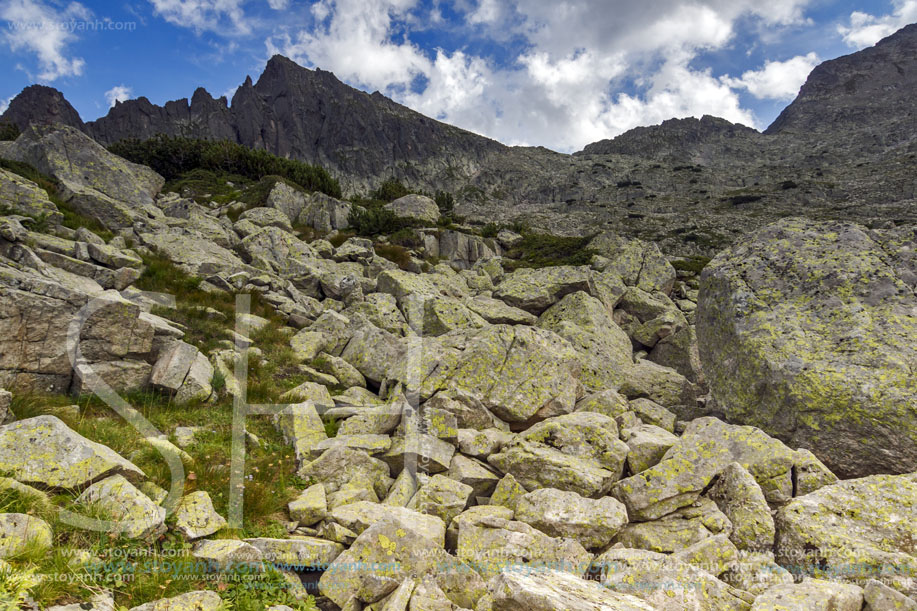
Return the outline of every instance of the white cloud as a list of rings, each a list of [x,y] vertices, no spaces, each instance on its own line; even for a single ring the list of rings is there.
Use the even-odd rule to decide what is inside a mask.
[[[805,23],[804,9],[811,0],[774,0],[764,9],[757,0],[660,0],[641,4],[626,0],[581,0],[573,3],[554,0],[454,0],[450,7],[463,17],[468,39],[511,43],[519,52],[498,65],[463,48],[422,50],[409,37],[427,10],[418,0],[317,0],[310,9],[316,25],[306,30],[289,29],[267,40],[268,52],[283,54],[304,65],[330,70],[343,80],[357,86],[380,90],[420,112],[511,144],[543,144],[566,152],[637,126],[656,123],[669,118],[710,114],[754,126],[754,115],[741,105],[738,90],[746,89],[754,96],[783,99],[805,79],[814,55],[765,64],[761,70],[746,72],[741,78],[719,77],[692,64],[703,51],[724,49],[734,41],[736,23],[742,18],[772,32],[792,24]]]
[[[242,7],[244,0],[149,0],[154,9],[154,13],[172,24],[193,29],[199,32],[204,31],[211,31],[225,35],[249,34],[252,30],[251,24]]]
[[[313,16],[320,22],[312,31],[302,30],[295,37],[279,36],[268,40],[269,52],[279,52],[296,61],[334,71],[337,76],[352,83],[381,90],[408,86],[417,76],[427,75],[435,64],[416,46],[407,41],[391,41],[391,36],[394,19],[405,19],[409,10],[415,7],[416,0],[321,0],[312,6]]]
[[[724,77],[723,82],[735,89],[745,89],[753,96],[760,99],[791,100],[795,98],[800,88],[819,61],[817,54],[812,52],[806,55],[801,55],[782,62],[778,61],[767,61],[762,69],[754,71],[746,71],[739,79]]]
[[[105,92],[104,96],[110,108],[115,106],[116,102],[123,102],[132,98],[133,93],[131,88],[122,84],[114,87],[111,89]]]
[[[268,0],[269,7],[275,10],[284,10],[288,8],[291,0]]]
[[[81,75],[86,62],[80,57],[68,57],[67,47],[76,41],[73,24],[91,18],[91,11],[77,2],[71,2],[64,10],[37,0],[7,0],[0,3],[0,19],[8,21],[3,38],[12,51],[25,51],[33,54],[37,57],[40,72],[36,76],[38,81],[49,82],[65,76],[76,76]]]
[[[0,114],[3,114],[9,107],[10,102],[12,101],[12,97],[1,100],[0,101]]]
[[[917,0],[893,0],[894,11],[889,15],[875,16],[859,11],[853,12],[850,16],[850,22],[848,26],[839,26],[838,30],[846,43],[850,46],[858,49],[870,46],[908,24],[917,21]]]

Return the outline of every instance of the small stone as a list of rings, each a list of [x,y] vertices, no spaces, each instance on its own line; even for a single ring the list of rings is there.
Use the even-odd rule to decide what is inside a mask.
[[[176,529],[189,539],[196,539],[216,533],[227,525],[226,520],[215,511],[209,495],[206,491],[197,491],[184,496],[176,509],[174,516]]]

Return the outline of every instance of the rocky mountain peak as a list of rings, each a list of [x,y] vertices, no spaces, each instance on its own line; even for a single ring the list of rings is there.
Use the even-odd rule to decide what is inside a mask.
[[[589,145],[580,153],[586,155],[603,155],[614,154],[636,156],[647,158],[671,158],[704,162],[726,154],[734,148],[755,140],[760,134],[754,129],[716,117],[705,115],[699,119],[694,117],[668,120],[659,125],[635,128],[609,140],[603,140]]]
[[[901,139],[908,140],[913,137],[914,113],[914,92],[917,87],[917,24],[911,24],[879,42],[874,46],[855,53],[822,63],[814,69],[801,89],[797,99],[785,109],[765,133],[770,134],[792,133],[797,134],[840,132],[861,134],[859,139],[886,145]]]
[[[83,130],[85,126],[78,113],[58,89],[42,85],[32,85],[27,87],[11,101],[9,107],[0,117],[0,123],[9,123],[17,125],[23,131],[30,124],[41,124],[60,123]]]

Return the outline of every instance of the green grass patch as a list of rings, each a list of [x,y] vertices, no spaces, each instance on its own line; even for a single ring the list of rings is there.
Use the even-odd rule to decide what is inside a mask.
[[[377,255],[386,259],[398,265],[402,270],[406,270],[410,267],[411,261],[410,253],[405,247],[394,244],[376,244],[374,248]]]

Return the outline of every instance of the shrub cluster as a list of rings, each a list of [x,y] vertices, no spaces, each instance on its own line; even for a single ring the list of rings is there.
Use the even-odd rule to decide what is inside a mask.
[[[0,141],[12,141],[17,139],[21,133],[19,129],[15,124],[9,123],[0,123]]]
[[[159,135],[148,140],[131,139],[119,141],[108,148],[111,152],[131,161],[149,166],[168,180],[173,180],[193,170],[203,169],[238,175],[256,181],[268,175],[280,176],[310,191],[318,191],[339,199],[342,195],[340,185],[325,169],[296,160],[279,157],[263,150],[251,149],[240,144],[225,140],[213,141]]]

